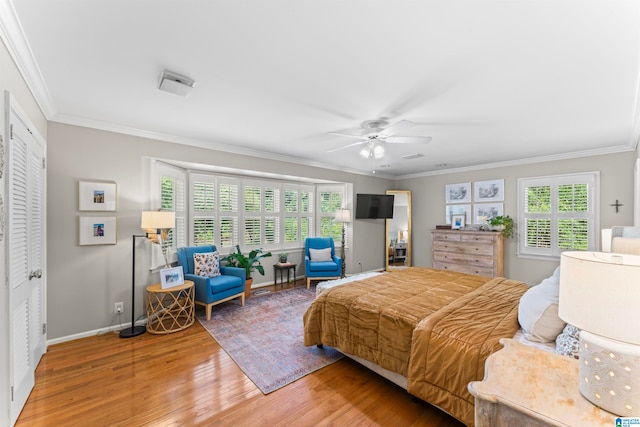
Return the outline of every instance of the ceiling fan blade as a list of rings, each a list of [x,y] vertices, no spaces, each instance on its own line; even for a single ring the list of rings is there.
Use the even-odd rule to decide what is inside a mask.
[[[397,136],[395,137],[391,137],[385,138],[385,142],[390,143],[427,143],[431,141],[433,137],[419,136]]]
[[[363,144],[368,143],[368,140],[362,140],[364,141],[357,142],[339,147],[325,151],[328,153],[337,151],[351,147]]]
[[[385,136],[391,136],[403,131],[407,130],[414,126],[413,122],[406,120],[402,120],[381,131],[380,133]]]
[[[330,135],[341,136],[345,137],[363,139],[367,139],[367,137],[362,135],[361,132],[361,130],[358,130],[359,134],[354,134],[338,132],[329,132]]]

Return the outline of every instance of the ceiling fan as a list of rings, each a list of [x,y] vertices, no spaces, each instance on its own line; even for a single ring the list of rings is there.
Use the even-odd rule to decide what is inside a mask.
[[[363,157],[380,159],[384,154],[384,147],[381,143],[427,143],[431,141],[432,137],[422,136],[402,136],[397,134],[402,132],[414,126],[413,122],[406,120],[402,120],[390,126],[387,120],[381,119],[379,120],[370,120],[362,123],[361,128],[350,130],[343,132],[330,132],[331,135],[341,136],[360,139],[360,141],[333,149],[326,152],[332,152],[359,145],[365,145],[360,152]]]

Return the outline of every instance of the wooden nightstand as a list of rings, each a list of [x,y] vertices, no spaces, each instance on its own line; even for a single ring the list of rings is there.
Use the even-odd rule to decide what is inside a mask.
[[[502,339],[501,343],[506,347],[492,355],[486,360],[484,380],[469,383],[468,389],[475,398],[475,427],[525,426],[530,427],[545,426],[578,426],[582,427],[597,426],[614,427],[616,416],[593,405],[580,394],[578,387],[578,360],[529,346],[510,339]]]

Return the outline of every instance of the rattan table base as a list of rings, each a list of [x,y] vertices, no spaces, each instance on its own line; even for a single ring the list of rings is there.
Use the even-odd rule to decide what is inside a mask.
[[[147,287],[147,302],[146,306],[147,324],[147,332],[154,334],[166,334],[179,331],[191,326],[194,322],[195,317],[194,312],[194,285],[193,281],[186,280],[183,285],[162,289],[160,282]]]

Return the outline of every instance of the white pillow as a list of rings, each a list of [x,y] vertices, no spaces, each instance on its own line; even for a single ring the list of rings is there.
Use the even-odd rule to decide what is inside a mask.
[[[544,280],[539,284],[530,288],[521,298],[518,309],[518,320],[524,332],[525,338],[531,341],[539,342],[543,343],[555,341],[557,336],[561,333],[566,324],[558,315],[559,287],[560,266],[554,272],[552,276]]]
[[[316,262],[331,261],[333,260],[331,256],[331,248],[319,249],[314,249],[310,248],[309,250],[310,256],[311,261]]]
[[[219,265],[219,254],[216,250],[216,252],[198,253],[194,253],[194,274],[199,276],[210,277],[216,277],[221,275]]]

